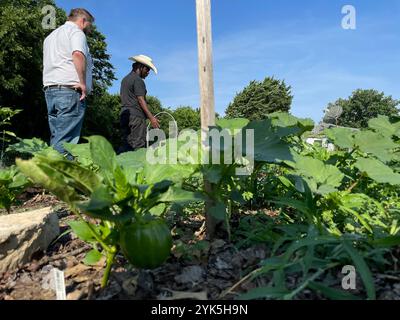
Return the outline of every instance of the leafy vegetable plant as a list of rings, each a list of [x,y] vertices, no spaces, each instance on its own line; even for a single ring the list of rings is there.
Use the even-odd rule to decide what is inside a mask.
[[[150,182],[146,180],[140,168],[133,168],[126,165],[127,161],[126,156],[117,157],[112,147],[107,140],[99,136],[91,136],[86,147],[85,156],[90,158],[92,170],[85,166],[78,163],[66,160],[54,150],[50,148],[37,153],[31,160],[17,160],[17,164],[21,171],[34,182],[41,185],[70,206],[71,211],[79,217],[79,221],[69,223],[72,229],[82,240],[92,244],[93,248],[86,256],[84,262],[88,264],[95,264],[104,256],[107,262],[102,283],[103,288],[107,284],[112,266],[118,252],[122,251],[128,260],[138,267],[153,268],[160,266],[168,257],[172,244],[167,226],[160,216],[166,204],[176,202],[184,202],[198,199],[198,195],[182,189],[169,180],[163,180],[159,182]],[[90,218],[85,220],[84,215]]]

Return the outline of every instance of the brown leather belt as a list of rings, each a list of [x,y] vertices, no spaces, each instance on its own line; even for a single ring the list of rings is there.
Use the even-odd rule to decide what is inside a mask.
[[[64,88],[73,90],[77,92],[81,93],[81,89],[79,88],[75,88],[75,87],[71,85],[72,86],[66,85],[48,85],[50,86],[45,86],[43,87],[43,91],[45,91],[49,89],[54,88],[62,89]]]

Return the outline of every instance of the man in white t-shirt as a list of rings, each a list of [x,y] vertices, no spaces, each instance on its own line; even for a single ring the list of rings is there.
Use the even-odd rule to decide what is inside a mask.
[[[58,151],[63,154],[66,154],[69,159],[73,158],[65,150],[63,146],[63,142],[74,143],[79,143],[81,130],[86,108],[86,96],[92,91],[92,75],[93,61],[89,51],[86,35],[91,32],[91,27],[94,21],[94,17],[85,9],[79,8],[72,10],[66,23],[52,32],[44,41],[43,66],[43,82],[48,112],[48,118],[51,135],[50,144]]]

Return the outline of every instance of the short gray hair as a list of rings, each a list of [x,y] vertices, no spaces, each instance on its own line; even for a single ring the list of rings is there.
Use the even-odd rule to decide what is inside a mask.
[[[72,9],[68,17],[68,20],[71,21],[76,21],[78,18],[83,17],[85,18],[92,23],[96,20],[95,19],[93,15],[87,10],[83,8],[74,8],[76,9]]]

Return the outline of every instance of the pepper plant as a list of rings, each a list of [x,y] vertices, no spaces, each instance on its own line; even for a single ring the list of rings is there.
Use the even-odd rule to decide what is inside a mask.
[[[117,157],[111,145],[105,138],[98,136],[91,136],[86,147],[89,147],[91,166],[95,171],[79,163],[67,160],[51,148],[39,152],[30,160],[17,160],[17,164],[21,171],[34,182],[41,185],[69,205],[71,211],[79,217],[78,221],[70,223],[72,230],[83,240],[92,244],[93,248],[86,256],[84,262],[88,264],[95,264],[105,255],[107,263],[102,282],[103,287],[107,285],[111,269],[117,253],[121,251],[132,264],[141,268],[154,268],[159,266],[168,258],[172,244],[171,234],[167,226],[161,217],[160,205],[176,202],[183,202],[199,199],[197,195],[174,185],[174,182],[165,179],[158,182],[147,180],[142,170],[138,167],[127,167],[127,156]],[[130,155],[133,159],[139,154],[135,153]],[[84,215],[91,219],[84,219]]]

